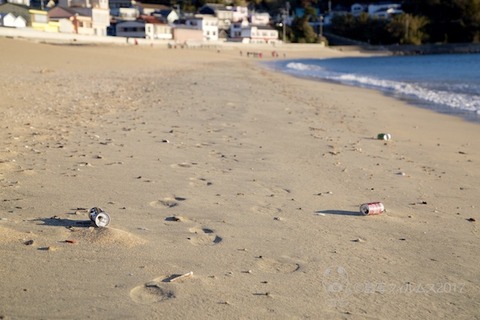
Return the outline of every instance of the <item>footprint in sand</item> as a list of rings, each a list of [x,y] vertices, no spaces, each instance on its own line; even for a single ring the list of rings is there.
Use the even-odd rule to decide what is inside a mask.
[[[134,288],[130,291],[130,296],[133,301],[139,304],[144,304],[144,305],[156,303],[164,301],[175,298],[176,294],[170,284],[162,282],[162,279],[158,278],[154,280],[138,286]]]
[[[211,246],[220,243],[223,239],[215,233],[215,231],[209,228],[201,227],[197,225],[197,226],[189,228],[188,230],[192,235],[187,238],[192,245],[199,246]],[[178,222],[187,223],[195,222],[190,219],[183,216],[174,215],[165,218],[165,221],[169,222],[178,223]]]
[[[164,208],[162,207],[170,208],[174,207],[178,205],[180,201],[184,201],[187,199],[182,197],[172,196],[174,197],[166,197],[160,200],[153,201],[149,203],[149,205],[155,208]]]
[[[223,239],[217,235],[216,235],[212,229],[206,228],[197,227],[189,228],[189,233],[190,231],[193,235],[187,239],[191,242],[191,244],[198,246],[209,246],[214,245],[220,243]]]
[[[188,179],[190,180],[189,184],[191,186],[204,185],[209,186],[213,184],[213,183],[204,178],[197,178],[193,177]]]
[[[182,163],[176,164],[172,164],[171,167],[174,168],[179,168],[177,167],[184,168],[189,168],[195,165],[197,165],[197,163],[190,163],[184,162]]]
[[[255,206],[251,207],[252,212],[256,212],[264,214],[277,214],[283,211],[281,210],[283,209],[279,208],[273,207],[269,205],[263,206],[265,205],[261,205],[259,206]]]
[[[297,263],[286,258],[275,259],[263,257],[260,257],[257,262],[258,268],[266,272],[271,273],[281,273],[283,274],[292,273],[300,269],[300,264]]]

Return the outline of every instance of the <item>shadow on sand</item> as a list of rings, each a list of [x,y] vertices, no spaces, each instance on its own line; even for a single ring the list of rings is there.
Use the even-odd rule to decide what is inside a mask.
[[[74,227],[89,227],[93,225],[91,221],[89,220],[81,220],[63,219],[56,216],[49,218],[40,218],[32,220],[34,221],[38,221],[43,222],[43,225],[52,226],[57,226],[69,228]]]
[[[354,216],[362,216],[364,215],[357,211],[335,210],[319,210],[314,212],[316,213],[315,214],[335,215]]]

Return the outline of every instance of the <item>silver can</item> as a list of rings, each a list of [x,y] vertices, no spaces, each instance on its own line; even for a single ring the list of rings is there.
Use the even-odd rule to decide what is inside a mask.
[[[380,133],[377,135],[377,139],[382,140],[391,140],[392,136],[391,138],[391,134],[387,133]]]
[[[100,208],[96,207],[90,209],[89,213],[89,217],[92,222],[98,227],[107,227],[110,222],[110,216]]]
[[[360,212],[365,215],[378,215],[384,212],[385,210],[383,203],[379,202],[372,202],[370,203],[366,203],[361,205],[360,208]]]

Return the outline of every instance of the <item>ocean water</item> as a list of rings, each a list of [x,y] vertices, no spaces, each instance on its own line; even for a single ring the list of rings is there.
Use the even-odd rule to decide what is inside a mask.
[[[322,81],[332,81],[343,84],[374,89],[416,105],[437,111],[463,117],[470,120],[480,122],[480,54],[450,54],[446,55],[394,56],[315,59],[281,60],[267,63],[268,66],[276,70],[296,76]]]

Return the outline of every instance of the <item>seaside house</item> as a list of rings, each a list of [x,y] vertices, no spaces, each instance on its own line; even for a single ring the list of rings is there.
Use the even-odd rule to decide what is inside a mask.
[[[0,5],[0,13],[2,16],[2,23],[4,27],[8,27],[21,28],[31,25],[31,19],[29,10],[28,6],[11,3],[5,3]]]
[[[0,26],[6,27],[21,28],[26,27],[27,23],[25,19],[21,16],[15,16],[14,14],[10,13],[0,13]]]
[[[85,34],[90,34],[100,36],[107,36],[107,28],[110,24],[110,17],[109,4],[108,0],[58,0],[58,7],[68,8],[77,11],[78,17],[71,17],[71,20],[76,34],[80,27],[85,29]],[[89,23],[85,17],[91,16],[91,20]],[[89,27],[93,32],[88,31]],[[77,25],[81,23],[81,26]]]
[[[151,15],[158,18],[161,21],[165,23],[172,24],[176,21],[180,19],[180,17],[176,10],[170,9],[164,9],[162,10],[154,11]]]
[[[69,8],[57,6],[48,11],[48,16],[51,23],[57,22],[58,26],[58,31],[61,33],[71,33],[87,35],[93,35],[94,31],[92,27],[92,20],[91,11],[87,8]]]
[[[116,16],[119,20],[128,21],[134,21],[140,17],[140,12],[139,8],[133,7],[129,8],[119,8],[119,11],[118,16]]]
[[[245,21],[248,20],[248,16],[249,12],[247,7],[240,6],[236,6],[232,8],[233,13],[233,17],[232,22],[239,22],[245,20]]]
[[[255,26],[251,25],[241,29],[240,37],[243,43],[269,44],[279,42],[279,35],[277,30],[270,27],[264,26]]]
[[[59,26],[57,22],[51,22],[49,21],[48,12],[45,10],[41,10],[31,9],[30,11],[29,9],[31,20],[31,27],[36,30],[40,31],[49,32],[58,32],[59,28]]]
[[[186,18],[185,23],[185,27],[193,29],[201,30],[203,35],[203,41],[218,41],[219,37],[218,36],[219,29],[218,28],[218,20],[216,17],[209,15],[196,15],[193,17]]]
[[[198,28],[189,27],[183,24],[179,25],[175,25],[172,31],[173,35],[173,39],[175,43],[188,44],[196,44],[203,43],[204,39],[204,35],[202,30]]]
[[[212,16],[217,18],[217,24],[218,30],[225,31],[225,35],[227,33],[234,18],[234,12],[232,7],[227,7],[221,4],[208,3],[198,9],[198,14],[204,16]]]
[[[250,21],[252,25],[261,26],[267,26],[270,22],[271,17],[269,13],[263,12],[252,12],[250,15]]]
[[[234,41],[241,41],[242,39],[242,30],[245,28],[249,27],[249,23],[247,19],[232,23],[230,29],[230,39]]]
[[[136,20],[134,21],[123,21],[116,24],[115,28],[115,32],[116,36],[124,37],[129,38],[145,38],[146,36],[146,25],[145,21],[141,20]]]
[[[154,16],[142,16],[141,18],[145,23],[145,35],[147,39],[172,40],[173,39],[172,28],[169,24],[164,23]]]

